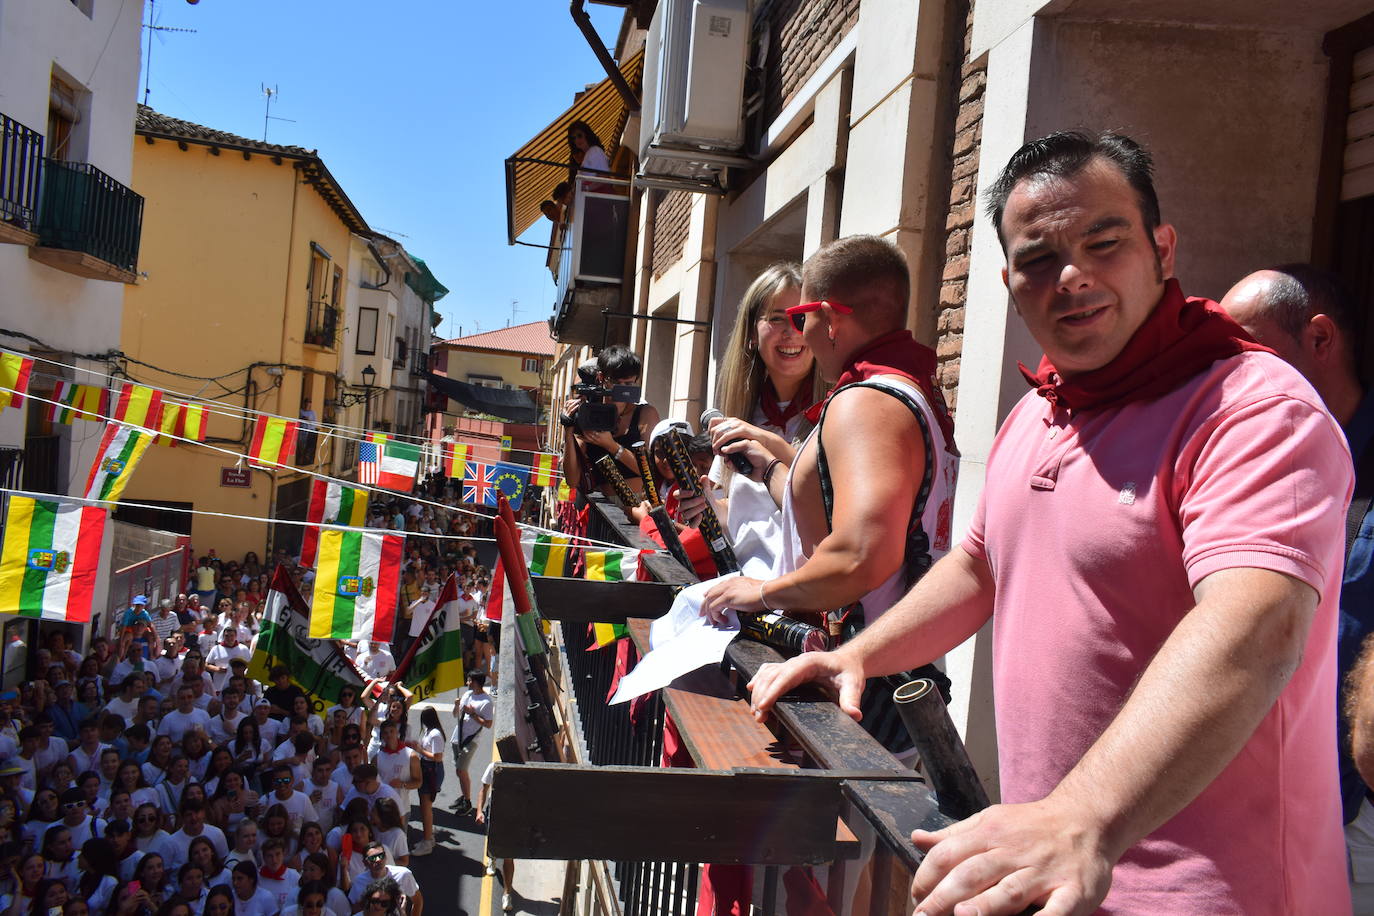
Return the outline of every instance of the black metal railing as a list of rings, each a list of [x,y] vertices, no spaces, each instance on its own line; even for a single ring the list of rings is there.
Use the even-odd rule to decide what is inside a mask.
[[[44,139],[42,135],[5,115],[0,114],[0,221],[12,222],[24,229],[31,229],[36,222],[42,166]]]
[[[333,349],[336,345],[339,327],[338,310],[332,306],[322,301],[311,301],[308,306],[307,323],[304,342],[310,345]]]
[[[425,376],[429,370],[429,354],[422,350],[415,350],[412,355],[412,360],[410,366],[410,374],[413,376]]]
[[[41,203],[38,215],[39,245],[46,247],[83,252],[129,272],[135,272],[137,265],[144,198],[92,165],[44,158]]]

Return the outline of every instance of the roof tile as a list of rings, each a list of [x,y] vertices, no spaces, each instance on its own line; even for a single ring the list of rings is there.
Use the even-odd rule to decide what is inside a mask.
[[[469,347],[553,356],[555,343],[550,334],[547,322],[538,321],[482,333],[465,336],[444,341],[446,345],[461,347]]]

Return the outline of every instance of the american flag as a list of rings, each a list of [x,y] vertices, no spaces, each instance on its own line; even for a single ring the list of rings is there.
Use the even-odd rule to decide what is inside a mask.
[[[358,459],[358,481],[363,484],[376,485],[378,480],[380,460],[379,447],[376,443],[366,441],[359,444]]]

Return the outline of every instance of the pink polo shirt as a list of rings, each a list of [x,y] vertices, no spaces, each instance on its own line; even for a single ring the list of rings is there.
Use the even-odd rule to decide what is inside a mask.
[[[1235,914],[1348,913],[1349,907],[1336,763],[1336,616],[1344,543],[1344,511],[1352,490],[1351,462],[1342,432],[1301,375],[1272,354],[1252,352],[1226,359],[1159,400],[1073,414],[1029,392],[1006,419],[990,455],[986,485],[963,548],[988,562],[995,579],[993,662],[1002,798],[1011,804],[1044,798],[1078,761],[1112,721],[1139,675],[1195,601],[1192,588],[1215,571],[1246,566],[1278,571],[1309,584],[1321,596],[1301,665],[1244,749],[1194,802],[1127,852],[1114,871],[1113,886],[1101,912],[1117,914]]]

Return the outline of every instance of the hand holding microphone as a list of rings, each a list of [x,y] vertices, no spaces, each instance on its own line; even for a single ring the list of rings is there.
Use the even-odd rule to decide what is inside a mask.
[[[728,421],[717,428],[723,433],[727,434],[735,429],[735,424],[739,422],[725,417],[722,411],[713,407],[703,412],[700,418],[700,429],[705,430],[710,429],[710,424],[714,421],[719,420]],[[754,466],[747,455],[740,453],[731,453],[727,456],[738,473],[753,476]],[[719,452],[721,447],[741,441],[746,437],[739,436],[722,442],[721,437],[717,435],[717,430],[711,430],[713,447]]]

